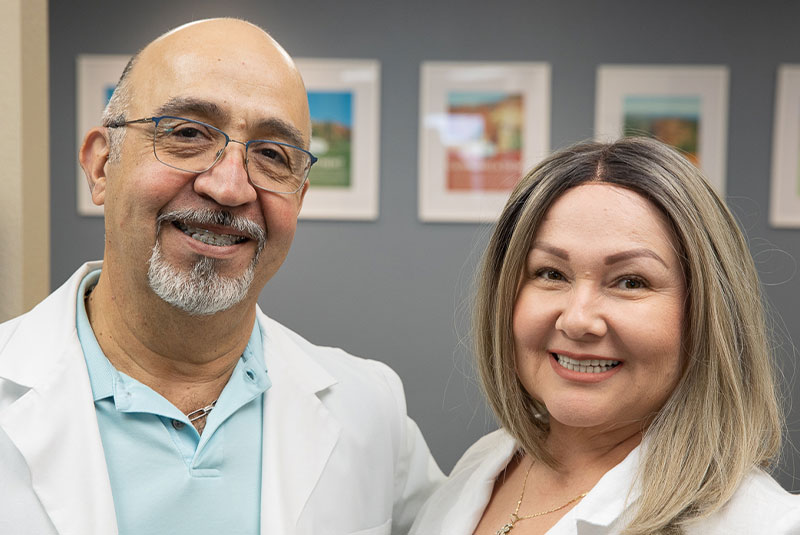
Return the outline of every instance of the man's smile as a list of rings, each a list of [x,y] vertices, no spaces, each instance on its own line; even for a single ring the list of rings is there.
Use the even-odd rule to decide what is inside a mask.
[[[174,221],[173,225],[192,238],[205,244],[217,246],[228,246],[237,244],[245,241],[249,238],[240,235],[224,234],[218,234],[206,229],[198,227],[190,226],[180,221]]]
[[[266,231],[262,226],[244,217],[234,215],[228,211],[218,211],[207,209],[183,209],[185,210],[170,211],[159,215],[157,222],[159,232],[163,223],[170,223],[184,234],[200,243],[217,247],[227,247],[245,243],[250,240],[256,241],[258,253],[262,250],[266,241]]]

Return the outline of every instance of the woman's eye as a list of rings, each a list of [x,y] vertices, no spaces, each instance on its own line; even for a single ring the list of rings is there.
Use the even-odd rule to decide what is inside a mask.
[[[543,279],[549,281],[560,281],[565,280],[565,276],[558,271],[553,269],[544,269],[537,271],[536,276]]]
[[[641,289],[646,287],[646,284],[641,279],[628,277],[619,280],[618,285],[619,288],[629,290]]]

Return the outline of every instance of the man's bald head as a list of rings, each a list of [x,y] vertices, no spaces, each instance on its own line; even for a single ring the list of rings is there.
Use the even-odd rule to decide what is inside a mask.
[[[147,70],[152,74],[152,69],[147,68],[167,56],[175,57],[185,53],[196,54],[200,53],[213,54],[225,48],[234,50],[239,46],[243,56],[258,54],[269,63],[271,68],[288,73],[287,79],[294,78],[294,86],[306,95],[302,80],[289,54],[263,29],[245,20],[230,18],[216,18],[191,22],[172,29],[155,39],[138,52],[129,60],[103,113],[102,125],[120,124],[135,118],[130,115],[131,103],[142,88],[142,84],[159,84],[158,76],[140,75],[140,71]],[[110,161],[118,161],[125,132],[123,128],[109,129]],[[225,61],[224,54],[219,54],[218,61]],[[204,76],[199,71],[197,76]]]

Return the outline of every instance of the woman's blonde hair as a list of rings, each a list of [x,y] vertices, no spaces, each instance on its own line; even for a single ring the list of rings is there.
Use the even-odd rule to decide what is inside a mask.
[[[688,521],[714,513],[725,504],[753,466],[768,466],[779,455],[782,425],[773,364],[769,350],[759,280],[745,240],[728,208],[693,165],[670,147],[648,138],[626,138],[611,144],[581,143],[551,155],[524,177],[512,193],[495,228],[479,273],[473,328],[479,370],[485,393],[501,425],[533,456],[555,468],[556,462],[543,446],[549,431],[545,407],[527,393],[516,375],[512,318],[519,278],[537,227],[551,203],[568,189],[593,180],[628,188],[653,202],[667,217],[677,240],[687,288],[686,314],[683,345],[684,368],[677,387],[645,432],[648,442],[639,471],[642,492],[625,533],[632,535],[680,533]]]

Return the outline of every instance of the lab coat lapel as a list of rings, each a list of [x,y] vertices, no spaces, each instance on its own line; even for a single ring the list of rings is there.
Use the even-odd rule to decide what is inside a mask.
[[[264,428],[262,467],[262,508],[261,525],[263,534],[272,533],[295,534],[298,521],[308,500],[324,469],[340,435],[341,425],[320,399],[319,395],[337,382],[306,353],[314,346],[302,347],[281,327],[259,313],[268,370],[273,384],[264,397]]]
[[[75,329],[75,295],[79,282],[88,269],[80,271],[58,291],[21,320],[17,329],[3,349],[4,354],[18,356],[14,359],[0,359],[0,378],[18,384],[24,393],[0,411],[0,426],[22,455],[29,468],[33,488],[60,535],[116,534],[117,530],[113,500],[86,367]]]

